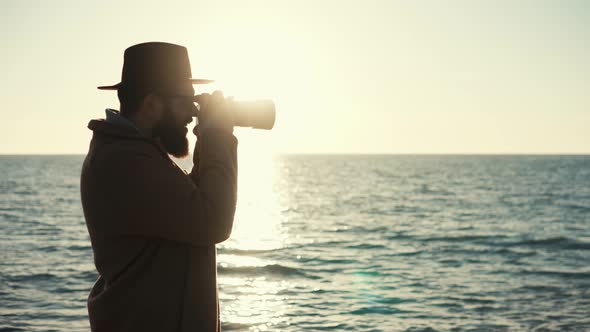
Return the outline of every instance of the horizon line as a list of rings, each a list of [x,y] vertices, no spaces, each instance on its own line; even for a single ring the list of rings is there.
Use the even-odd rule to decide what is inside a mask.
[[[436,152],[277,152],[270,155],[279,156],[299,155],[304,156],[375,156],[418,156],[422,155],[427,156],[590,156],[590,152],[490,152],[442,152],[444,153]],[[87,153],[0,153],[0,156],[85,156]],[[188,155],[192,157],[192,153]]]

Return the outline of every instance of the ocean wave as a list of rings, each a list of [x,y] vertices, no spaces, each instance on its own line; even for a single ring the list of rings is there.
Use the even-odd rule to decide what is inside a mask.
[[[221,254],[228,254],[241,256],[252,255],[262,254],[276,252],[282,250],[298,248],[296,247],[291,247],[287,248],[281,247],[282,248],[262,249],[248,249],[226,248],[219,248],[218,251]]]
[[[415,239],[415,236],[410,234],[399,232],[401,233],[396,233],[385,237],[386,240],[411,240]]]
[[[363,243],[361,244],[345,246],[344,248],[349,249],[387,249],[387,247],[383,245],[377,244],[373,244]]]
[[[420,194],[429,194],[433,195],[450,196],[455,196],[457,195],[453,192],[445,189],[435,189],[431,188],[431,186],[427,184],[423,184],[420,188],[415,191],[416,192]]]
[[[41,252],[48,253],[58,251],[61,249],[55,246],[45,246],[43,247],[39,247],[35,250],[37,250]]]
[[[590,281],[590,271],[577,272],[571,271],[564,271],[542,270],[523,270],[519,271],[520,274],[529,275],[544,276],[553,277],[557,277],[565,279],[580,279]]]
[[[13,327],[0,327],[0,332],[14,332],[29,331],[28,329]]]
[[[353,264],[358,263],[358,260],[350,259],[335,258],[333,259],[328,258],[312,257],[303,257],[297,260],[302,263],[313,263],[316,265],[337,264],[335,265],[342,264]]]
[[[377,226],[373,227],[361,226],[345,226],[347,227],[337,228],[333,230],[329,230],[328,232],[341,233],[357,233],[361,234],[372,233],[382,233],[390,231],[391,227],[385,226]]]
[[[87,282],[95,282],[96,280],[99,276],[98,272],[97,272],[93,270],[89,270],[85,271],[81,271],[71,276],[73,277],[77,280],[83,280]]]
[[[38,194],[39,192],[35,190],[20,190],[16,191],[12,191],[12,194],[23,196],[29,196]]]
[[[515,240],[509,241],[515,237],[504,235],[467,235],[465,236],[424,237],[416,237],[415,241],[426,242],[471,243],[496,247],[510,248],[511,247],[527,247],[572,250],[590,250],[590,242],[579,240],[574,238],[561,236],[538,239]],[[392,239],[404,238],[405,237],[395,235],[387,238]]]
[[[511,291],[517,293],[529,294],[532,292],[539,294],[545,292],[558,293],[562,293],[563,289],[560,287],[553,285],[523,285]]]
[[[563,205],[560,205],[561,207],[573,210],[578,210],[582,212],[590,212],[590,207],[588,206],[573,204],[567,204]]]
[[[251,275],[272,275],[276,276],[293,277],[302,276],[309,277],[306,273],[296,268],[288,267],[283,265],[277,264],[270,264],[272,265],[258,266],[247,266],[227,267],[219,266],[217,271],[221,274],[228,274]]]
[[[89,245],[71,245],[73,246],[68,246],[67,249],[73,251],[88,251],[92,249],[93,248]]]
[[[541,239],[533,239],[513,242],[501,243],[502,246],[522,246],[535,247],[555,249],[574,250],[590,250],[590,242],[574,239],[576,238],[566,237],[561,236],[559,237],[553,237]]]
[[[25,208],[17,207],[0,207],[0,211],[11,212],[23,212],[27,210]]]
[[[349,241],[343,240],[339,240],[341,241],[335,240],[337,241],[332,241],[318,242],[310,243],[305,246],[308,247],[327,247],[331,248],[336,247],[340,247],[341,245],[349,243]]]
[[[57,284],[63,279],[54,274],[48,273],[35,273],[37,274],[14,275],[5,275],[4,278],[12,289],[20,289],[27,288],[31,287],[31,284],[35,285],[39,284],[46,285]]]
[[[498,240],[508,238],[508,236],[504,235],[498,235],[472,235],[454,236],[432,237],[417,237],[416,240],[423,242],[455,242],[459,243],[464,242],[476,242],[484,240],[491,240],[491,242],[485,241],[485,244],[492,244]]]
[[[248,330],[250,327],[251,326],[247,324],[237,323],[227,322],[227,323],[222,321],[221,324],[222,330],[225,331],[241,331]]]
[[[394,257],[396,256],[407,257],[419,255],[428,251],[424,250],[416,250],[414,251],[404,251],[396,252],[389,254],[384,255],[384,257]]]
[[[378,314],[387,315],[407,313],[411,313],[413,311],[410,311],[398,309],[392,306],[371,306],[369,307],[365,307],[357,309],[351,311],[350,314],[355,315],[371,315]]]
[[[310,331],[311,330],[326,331],[342,331],[351,330],[351,326],[345,323],[340,323],[334,322],[336,323],[329,323],[322,325],[312,324],[314,325],[309,326]],[[302,326],[303,330],[307,330],[306,326]],[[305,316],[311,316],[309,314]]]
[[[478,257],[482,257],[486,255],[491,255],[512,256],[521,258],[525,257],[529,257],[538,255],[537,251],[519,251],[513,250],[509,248],[503,247],[474,248],[468,248],[456,247],[454,248],[448,248],[432,250],[429,252],[434,253],[438,253],[445,254],[449,253],[456,254],[461,254],[467,256],[466,261],[470,261],[473,255],[477,255]]]

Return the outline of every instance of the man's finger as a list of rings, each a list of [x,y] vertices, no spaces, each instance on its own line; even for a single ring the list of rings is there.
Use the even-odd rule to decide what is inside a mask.
[[[205,107],[208,102],[211,96],[209,93],[205,93],[201,94],[194,96],[194,101],[198,103],[199,105]]]

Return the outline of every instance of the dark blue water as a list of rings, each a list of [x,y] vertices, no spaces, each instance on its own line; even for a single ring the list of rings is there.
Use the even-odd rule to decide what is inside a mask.
[[[223,327],[226,331],[479,331],[590,331],[590,156],[285,156],[276,158],[240,159],[240,193],[234,231],[230,240],[219,245],[219,282]],[[0,156],[0,331],[87,331],[86,296],[97,277],[79,199],[79,174],[83,156]]]

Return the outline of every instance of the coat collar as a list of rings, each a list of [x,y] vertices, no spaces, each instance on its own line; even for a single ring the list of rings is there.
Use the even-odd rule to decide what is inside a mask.
[[[117,111],[110,109],[106,109],[106,119],[97,119],[91,120],[88,124],[88,128],[93,131],[95,135],[98,134],[104,136],[109,136],[118,139],[126,139],[142,141],[152,144],[157,147],[157,148],[164,157],[170,161],[173,162],[160,141],[153,138],[144,136],[132,122],[122,116]]]
[[[133,128],[137,131],[139,132],[139,130],[132,121],[123,116],[117,111],[113,109],[108,108],[105,110],[106,118],[106,122],[116,124]]]

